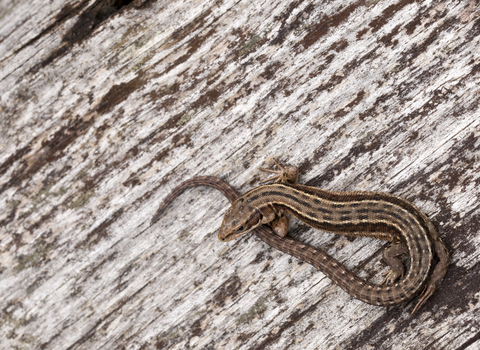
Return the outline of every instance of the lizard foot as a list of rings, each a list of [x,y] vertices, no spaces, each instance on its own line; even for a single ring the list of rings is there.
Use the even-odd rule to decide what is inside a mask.
[[[398,280],[399,278],[403,278],[404,274],[402,270],[402,272],[398,271],[390,270],[384,273],[385,278],[381,284],[382,285],[388,285],[392,284]]]
[[[299,172],[297,167],[289,165],[282,166],[274,159],[273,160],[279,169],[280,170],[274,170],[270,169],[260,168],[260,170],[276,174],[278,174],[265,180],[260,183],[269,182],[267,181],[275,180],[274,183],[285,183],[296,184],[298,181]]]
[[[419,301],[416,305],[411,314],[412,314],[417,310],[432,296],[436,289],[436,285],[434,282],[430,281],[424,289],[420,296],[420,300]]]

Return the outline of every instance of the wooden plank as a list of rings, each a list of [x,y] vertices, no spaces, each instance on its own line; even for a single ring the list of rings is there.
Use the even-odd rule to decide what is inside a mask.
[[[479,86],[480,21],[478,0],[455,0],[213,1],[29,1],[0,1],[0,332],[2,349],[414,349],[480,349],[479,310],[480,133]],[[154,226],[149,223],[161,200],[181,181],[200,174],[222,177],[242,192],[256,186],[263,177],[258,168],[272,165],[272,158],[300,167],[302,183],[333,190],[372,190],[390,192],[411,200],[431,217],[452,253],[452,263],[436,294],[414,315],[409,315],[415,302],[386,309],[354,300],[313,267],[275,250],[251,235],[223,244],[215,237],[228,201],[211,189],[193,189],[178,198]],[[313,230],[295,221],[289,235],[325,250],[364,278],[379,282],[387,269],[380,259],[384,243],[369,239],[351,239]]]

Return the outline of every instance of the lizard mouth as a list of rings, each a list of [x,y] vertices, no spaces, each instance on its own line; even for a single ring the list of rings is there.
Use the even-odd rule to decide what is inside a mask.
[[[220,241],[225,242],[232,240],[243,234],[245,230],[245,225],[243,225],[239,227],[234,227],[234,225],[225,225],[223,223],[218,232],[218,237]]]
[[[244,233],[245,232],[232,232],[228,233],[222,232],[222,231],[220,228],[218,235],[219,240],[223,242],[226,242],[234,239],[238,237]]]
[[[256,211],[251,214],[249,218],[246,222],[241,224],[240,226],[236,227],[232,224],[234,223],[238,225],[239,223],[238,221],[234,221],[231,225],[225,225],[223,223],[218,232],[218,237],[220,241],[225,242],[232,240],[250,231],[256,227],[261,224],[261,218],[262,216],[259,211]]]

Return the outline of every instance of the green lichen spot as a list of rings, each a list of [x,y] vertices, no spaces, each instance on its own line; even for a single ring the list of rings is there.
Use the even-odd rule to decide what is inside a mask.
[[[83,206],[89,201],[90,197],[94,194],[94,190],[90,190],[82,194],[74,201],[69,205],[69,208],[73,208],[73,209],[82,207]]]
[[[195,114],[196,110],[195,109],[186,113],[177,121],[176,126],[181,126],[185,124],[190,121],[191,117]]]
[[[31,205],[30,209],[24,212],[19,215],[19,219],[22,219],[28,216],[37,209],[38,206],[43,204],[44,202],[49,203],[51,197],[59,197],[64,195],[69,190],[62,187],[57,191],[51,191],[52,187],[56,184],[51,184],[42,188],[39,193],[34,196],[30,203]]]
[[[272,25],[270,25],[266,27],[266,29],[260,34],[256,34],[246,43],[243,46],[239,53],[239,57],[246,54],[253,50],[259,43],[263,43],[267,41],[267,34],[271,31],[272,27]]]
[[[179,240],[182,241],[190,235],[190,232],[188,231],[184,231],[186,232],[181,233],[179,237]]]
[[[257,44],[262,38],[260,35],[254,35],[242,48],[240,52],[240,55],[243,55],[251,51]]]
[[[262,314],[267,308],[267,307],[266,303],[268,298],[266,297],[262,297],[244,314],[239,317],[236,321],[237,326],[238,325],[249,322],[254,319],[256,315]]]
[[[51,249],[53,245],[44,243],[39,246],[36,251],[31,254],[24,255],[20,256],[18,260],[19,262],[15,269],[16,272],[19,272],[27,268],[34,266],[42,260],[46,260]]]

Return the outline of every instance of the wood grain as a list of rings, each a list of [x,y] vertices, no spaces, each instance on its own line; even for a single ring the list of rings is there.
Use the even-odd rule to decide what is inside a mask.
[[[480,125],[480,16],[478,0],[454,0],[214,1],[94,0],[48,1],[4,0],[0,2],[0,349],[476,349],[480,347],[480,239]],[[301,183],[336,191],[355,190],[383,191],[407,198],[429,215],[452,254],[452,263],[438,291],[412,318],[403,305],[386,310],[354,300],[312,267],[275,250],[251,235],[226,244],[215,236],[228,201],[214,190],[195,189],[181,196],[155,225],[148,224],[162,199],[181,181],[197,175],[215,175],[234,185],[242,193],[257,185],[261,177],[259,168],[271,166],[272,158],[300,167]],[[296,222],[289,235],[321,248],[370,281],[379,282],[386,267],[380,260],[383,242],[367,239],[352,239],[316,231]]]

